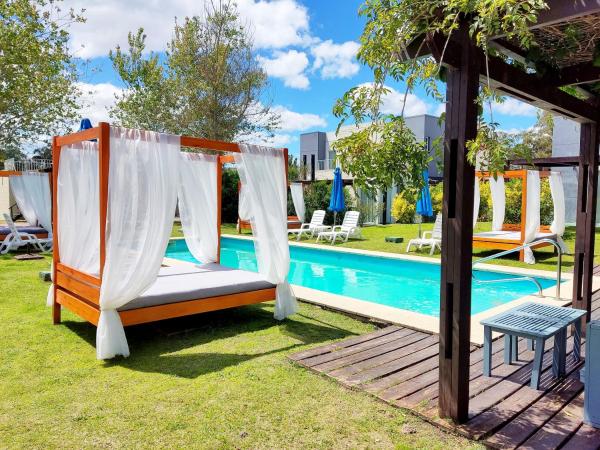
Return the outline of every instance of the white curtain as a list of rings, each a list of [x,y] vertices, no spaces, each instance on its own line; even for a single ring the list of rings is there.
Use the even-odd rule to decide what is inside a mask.
[[[117,355],[128,356],[129,350],[123,327],[117,309],[140,295],[155,282],[166,250],[173,223],[177,200],[177,182],[180,159],[180,137],[152,132],[111,127],[108,205],[106,233],[106,257],[100,294],[100,317],[98,325],[96,342],[98,359],[108,359]]]
[[[480,205],[480,181],[478,177],[475,177],[474,186],[474,197],[473,220],[473,229],[474,229],[477,223],[479,213]]]
[[[268,281],[277,285],[277,290],[275,312],[275,318],[281,320],[297,311],[297,303],[287,279],[290,262],[290,257],[287,233],[287,187],[285,171],[286,162],[282,151],[275,149],[254,145],[240,144],[241,153],[235,153],[235,160],[237,164],[242,184],[246,190],[246,195],[252,214],[251,222],[259,271]]]
[[[561,248],[562,252],[565,253],[569,251],[562,237],[565,230],[565,203],[564,188],[562,178],[562,174],[559,172],[550,172],[549,181],[553,203],[554,212],[553,221],[550,227],[552,233],[557,235],[557,242]]]
[[[295,210],[300,222],[304,223],[305,219],[305,205],[303,193],[303,188],[302,183],[290,183],[290,189],[291,195]]]
[[[51,197],[48,173],[41,173],[31,172],[16,176],[10,176],[9,180],[9,184],[14,196],[20,211],[31,226],[41,226],[50,233],[52,232],[51,210]]]
[[[217,177],[218,157],[214,155],[182,152],[180,160],[178,193],[179,209],[184,236],[188,249],[197,260],[203,263],[214,262],[218,260],[217,185]]]
[[[534,170],[527,170],[527,177],[526,212],[525,234],[524,243],[529,243],[534,241],[539,230],[540,224],[540,179],[539,172]],[[524,252],[525,262],[529,264],[535,264],[535,258],[531,248],[526,248]]]
[[[61,263],[85,273],[97,276],[99,272],[99,237],[100,233],[99,220],[99,178],[98,143],[88,141],[66,146],[61,148],[57,184],[57,233],[59,254]],[[47,298],[47,304],[51,307],[53,300],[53,286],[51,286]]]
[[[240,183],[240,187],[238,197],[238,215],[241,220],[247,221],[251,220],[252,216],[252,212],[249,201],[248,197],[246,194],[246,189],[243,183]]]
[[[490,185],[492,204],[492,231],[501,231],[503,226],[505,215],[505,206],[506,202],[505,193],[505,185],[503,175],[498,175],[497,179],[490,177],[489,181]]]

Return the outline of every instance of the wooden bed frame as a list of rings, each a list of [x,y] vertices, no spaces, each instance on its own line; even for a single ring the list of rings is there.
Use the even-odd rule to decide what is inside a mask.
[[[292,215],[287,216],[287,229],[299,229],[302,224],[300,221],[298,216]],[[243,230],[252,230],[251,223],[252,222],[241,219],[238,214],[237,224],[237,228],[238,234],[241,234]],[[241,190],[241,182],[238,182],[238,197]]]
[[[518,170],[508,170],[497,176],[502,176],[506,179],[522,179],[521,218],[520,224],[502,224],[502,231],[520,231],[520,239],[516,240],[502,239],[483,236],[473,236],[473,248],[479,248],[505,250],[512,249],[522,245],[525,239],[525,230],[527,199],[527,174],[528,170],[524,169]],[[488,172],[482,172],[478,171],[475,176],[480,179],[489,179],[492,175]],[[550,233],[549,227],[545,225],[541,225],[539,231],[543,233]],[[539,173],[541,178],[546,178],[550,176],[550,171],[540,171]],[[536,248],[552,245],[548,243],[540,243],[531,247]],[[524,261],[524,250],[520,250],[519,255],[520,261]]]
[[[22,173],[21,171],[5,170],[0,170],[0,177],[20,176]],[[46,232],[42,233],[29,233],[40,239],[44,239],[48,238],[48,234],[49,233]],[[49,176],[50,189],[51,195],[53,191],[52,188],[53,178],[51,172]],[[28,224],[32,227],[34,225]],[[18,225],[17,228],[19,228]],[[10,211],[9,214],[10,216]]]
[[[98,324],[100,314],[99,297],[106,255],[106,222],[107,218],[110,145],[110,125],[102,121],[99,126],[64,136],[54,136],[53,141],[53,213],[53,260],[54,300],[52,309],[53,323],[58,324],[61,320],[61,306],[65,307],[94,325]],[[67,266],[60,261],[58,238],[57,188],[61,147],[97,138],[99,155],[100,221],[100,276],[94,276]],[[223,309],[275,300],[276,287],[228,295],[198,299],[121,311],[119,313],[123,325],[127,326]],[[181,146],[230,153],[240,152],[239,144],[193,137],[181,136]],[[222,168],[224,164],[233,162],[232,155],[221,155],[217,167],[217,232],[221,237]],[[282,151],[286,162],[288,151],[285,147]],[[288,175],[285,163],[286,181]],[[220,238],[218,255],[220,259]]]

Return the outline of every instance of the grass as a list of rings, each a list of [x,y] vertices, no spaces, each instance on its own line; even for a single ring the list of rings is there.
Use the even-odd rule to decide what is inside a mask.
[[[410,239],[418,236],[418,224],[393,224],[389,225],[372,226],[363,228],[363,240],[350,239],[347,243],[336,243],[336,247],[340,247],[394,253],[405,253],[407,244]],[[555,271],[557,258],[553,247],[548,246],[534,251],[537,263],[533,266],[519,261],[517,253],[498,259],[490,261],[491,264]],[[570,251],[573,252],[575,243],[575,227],[567,227],[563,237]],[[473,249],[473,260],[499,252],[501,250]],[[563,271],[573,271],[573,254],[565,254],[563,258]],[[600,264],[600,232],[597,228],[595,242],[595,262]],[[222,224],[222,234],[238,234],[234,224]],[[491,223],[478,223],[474,232],[491,231]],[[395,236],[404,238],[404,243],[393,243],[385,242],[385,236]],[[304,238],[300,241],[309,244],[330,246],[330,243],[316,244],[314,239]],[[429,256],[429,249],[411,251],[411,254]],[[433,223],[422,224],[422,231],[433,229]],[[174,235],[182,236],[181,227],[176,225],[174,229]],[[440,258],[439,250],[433,257]],[[244,231],[245,235],[252,234],[248,231]]]
[[[302,303],[299,313],[281,323],[273,321],[273,304],[258,305],[128,328],[131,357],[103,363],[95,359],[95,327],[64,310],[62,326],[53,326],[49,309],[44,306],[48,284],[38,279],[38,271],[49,269],[50,259],[20,262],[5,256],[0,258],[0,360],[0,446],[4,448],[313,448],[463,448],[476,445],[466,440],[445,434],[431,425],[362,393],[348,390],[330,380],[297,366],[285,357],[290,353],[373,330],[373,326],[333,312]]]

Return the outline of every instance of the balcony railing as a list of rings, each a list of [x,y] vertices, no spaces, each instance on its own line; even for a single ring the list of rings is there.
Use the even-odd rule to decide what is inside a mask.
[[[35,171],[49,169],[52,167],[52,160],[48,159],[40,159],[20,160],[16,160],[13,158],[4,161],[4,169],[12,171]]]

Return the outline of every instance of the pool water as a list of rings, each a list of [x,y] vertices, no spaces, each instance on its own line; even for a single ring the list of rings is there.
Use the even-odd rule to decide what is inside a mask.
[[[439,316],[440,264],[419,262],[356,254],[313,248],[290,246],[291,264],[288,280],[293,284],[437,317]],[[515,281],[492,283],[483,283],[473,282],[472,301],[472,315],[527,295],[537,293],[537,288],[531,281]],[[222,237],[221,246],[221,265],[252,271],[257,271],[253,241]],[[197,262],[190,253],[183,239],[171,241],[165,256],[190,262]],[[519,276],[498,272],[476,271],[476,277],[481,280],[514,278]],[[556,280],[537,278],[543,288],[554,286]]]

